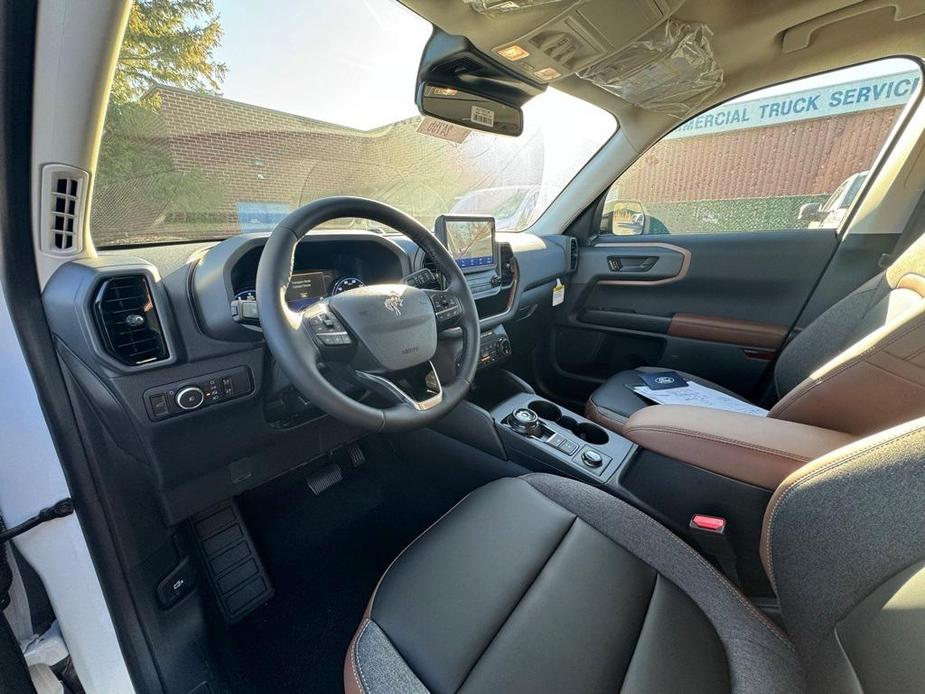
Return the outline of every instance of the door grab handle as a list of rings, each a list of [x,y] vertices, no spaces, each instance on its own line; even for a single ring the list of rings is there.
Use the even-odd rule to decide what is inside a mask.
[[[609,256],[607,260],[609,268],[612,272],[648,272],[657,262],[658,256]]]

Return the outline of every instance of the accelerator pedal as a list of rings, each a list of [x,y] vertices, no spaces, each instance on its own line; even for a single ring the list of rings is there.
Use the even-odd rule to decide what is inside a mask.
[[[346,444],[345,448],[351,463],[354,468],[358,468],[364,464],[366,460],[365,454],[357,442],[351,442]]]

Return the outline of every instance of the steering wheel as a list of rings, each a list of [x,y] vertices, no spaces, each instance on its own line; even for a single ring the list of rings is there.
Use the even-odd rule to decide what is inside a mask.
[[[356,197],[330,197],[311,202],[287,215],[273,230],[260,257],[256,281],[256,297],[262,330],[270,351],[298,391],[311,402],[341,421],[375,431],[393,431],[423,427],[446,414],[466,396],[475,375],[479,353],[479,325],[476,307],[470,289],[454,259],[433,234],[413,218],[383,203]],[[295,249],[302,238],[314,228],[330,220],[348,217],[368,219],[388,226],[406,235],[427,253],[446,280],[446,290],[424,290],[404,284],[382,284],[356,288],[319,301],[300,312],[289,308],[285,295],[291,279]],[[453,379],[442,384],[432,361],[436,352],[439,331],[462,327],[462,350]],[[324,373],[345,373],[358,383],[395,403],[380,409],[354,400],[329,382]]]

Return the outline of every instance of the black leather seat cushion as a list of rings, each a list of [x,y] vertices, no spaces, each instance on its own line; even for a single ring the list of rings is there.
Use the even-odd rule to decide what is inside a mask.
[[[653,520],[607,494],[580,483],[547,475],[495,481],[470,495],[412,545],[393,564],[383,578],[348,655],[344,680],[349,691],[514,692],[647,692],[800,691],[803,685],[789,641],[692,549]]]
[[[639,375],[641,373],[654,373],[670,370],[665,368],[651,367],[640,367],[635,369],[618,372],[606,381],[592,393],[586,407],[586,417],[612,430],[619,432],[626,421],[633,413],[654,403],[639,396],[630,389],[635,386],[645,385]],[[722,392],[743,401],[747,400],[731,391],[708,380],[686,372],[675,371],[685,379]]]

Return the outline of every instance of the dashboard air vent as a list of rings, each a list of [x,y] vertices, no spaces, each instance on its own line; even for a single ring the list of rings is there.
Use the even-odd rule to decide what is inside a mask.
[[[52,164],[43,167],[42,206],[43,214],[41,220],[42,250],[57,255],[71,256],[79,254],[82,250],[82,235],[83,217],[87,194],[88,174],[80,169],[58,164]]]
[[[163,330],[153,302],[153,298],[147,278],[143,275],[127,275],[108,278],[103,281],[96,295],[94,307],[104,347],[109,354],[126,365],[137,366],[163,360],[168,356]]]
[[[501,282],[502,287],[508,287],[512,285],[514,281],[514,255],[511,246],[507,244],[499,244],[499,259]]]
[[[569,272],[574,272],[577,270],[579,261],[579,248],[577,239],[574,237],[569,237]]]

